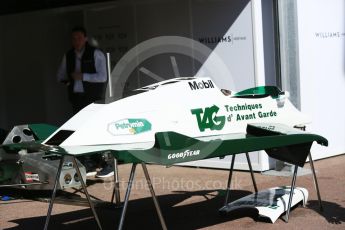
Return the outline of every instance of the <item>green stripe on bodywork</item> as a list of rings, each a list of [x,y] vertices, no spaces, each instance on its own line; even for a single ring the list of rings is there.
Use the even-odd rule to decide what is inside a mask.
[[[112,150],[105,145],[103,151],[111,151],[115,158],[124,163],[154,163],[164,165],[173,165],[173,164],[205,159],[261,150],[265,150],[269,156],[279,160],[283,160],[294,165],[303,166],[307,157],[310,152],[311,145],[315,141],[322,145],[328,146],[328,141],[324,137],[317,135],[299,131],[290,127],[283,127],[271,124],[265,125],[247,125],[247,133],[237,134],[217,135],[209,137],[200,137],[200,139],[193,138],[174,132],[160,132],[155,134],[155,143],[153,147],[148,149],[122,150]],[[74,154],[66,152],[64,147],[45,145],[35,142],[29,143],[22,143],[3,146],[9,150],[24,149],[54,153],[61,155],[65,155]],[[92,152],[86,152],[82,154],[78,154],[78,156],[90,154]]]
[[[37,139],[42,141],[46,139],[47,138],[59,128],[57,127],[52,125],[46,124],[29,124],[28,126],[32,131],[37,138]]]
[[[246,134],[239,134],[227,135],[226,139],[216,139],[208,141],[202,141],[173,132],[164,132],[155,134],[155,145],[152,149],[141,150],[113,151],[114,156],[121,161],[128,163],[138,163],[142,162],[155,163],[164,165],[168,165],[216,157],[222,157],[234,154],[261,150],[280,149],[286,151],[281,154],[290,154],[285,161],[302,166],[303,166],[311,146],[314,141],[324,145],[328,145],[327,140],[321,136],[307,133],[289,134],[283,134],[273,133],[267,136],[258,136]],[[198,154],[187,154],[193,151]],[[168,159],[173,155],[178,157]]]
[[[277,98],[282,92],[280,89],[275,86],[258,86],[260,87],[256,87],[248,89],[238,92],[233,96],[237,97],[236,96],[240,97],[241,96],[258,95],[269,95],[273,97],[273,98]]]

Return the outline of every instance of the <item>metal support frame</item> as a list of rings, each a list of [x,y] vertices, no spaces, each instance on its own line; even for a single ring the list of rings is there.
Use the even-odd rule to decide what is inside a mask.
[[[126,191],[124,203],[121,215],[120,222],[118,228],[118,230],[122,230],[124,223],[126,213],[128,205],[129,198],[132,187],[133,182],[136,168],[137,164],[133,163],[130,174],[129,179],[128,186]],[[151,182],[147,168],[145,163],[141,163],[145,176],[146,179],[151,193],[158,216],[163,230],[167,230],[167,228],[157,199]]]
[[[298,167],[297,165],[293,166],[295,167],[293,175],[292,184],[291,184],[289,200],[288,207],[285,218],[282,218],[286,221],[284,222],[288,222],[289,218],[289,214],[290,212],[292,199],[295,187],[297,173]],[[312,157],[310,151],[309,153],[309,160],[311,167],[313,175],[314,184],[317,192],[318,200],[320,208],[320,211],[323,211],[323,209],[321,197],[318,184],[314,166]]]
[[[83,179],[78,165],[75,156],[72,156],[73,161],[73,165],[76,170],[77,174],[79,178],[86,197],[95,219],[97,225],[100,230],[102,230],[102,228],[98,217],[93,204],[89,195],[87,191],[85,183]],[[44,228],[44,230],[48,229],[49,222],[51,215],[52,210],[56,195],[57,187],[58,183],[61,173],[64,160],[65,156],[62,156],[59,164],[54,185],[52,196],[49,205],[48,211]]]
[[[292,181],[292,183],[290,189],[290,193],[289,198],[288,207],[286,211],[286,215],[284,219],[286,223],[288,223],[290,210],[291,209],[291,205],[294,192],[295,187],[296,179],[298,168],[298,167],[299,166],[295,165]]]
[[[224,205],[227,205],[228,203],[230,193],[231,185],[231,179],[232,179],[234,164],[236,155],[235,153],[232,157],[230,169],[229,174],[227,185],[227,189],[226,194]],[[246,154],[247,161],[251,175],[252,180],[255,192],[257,193],[258,191],[254,175],[252,168],[252,167],[248,152],[244,153]]]
[[[292,200],[294,192],[295,187],[298,168],[299,167],[295,165],[293,176],[291,184],[290,191],[288,206],[286,212],[286,214],[283,218],[285,222],[288,222],[290,213]],[[311,168],[313,175],[314,184],[317,192],[318,200],[320,208],[320,211],[323,211],[323,209],[321,197],[317,179],[313,162],[313,160],[310,152],[309,155],[309,160]],[[229,204],[228,203],[230,192],[231,181],[233,173],[233,170],[235,158],[236,155],[233,155],[232,158],[231,163],[228,180],[227,187],[227,189],[224,206],[225,205]],[[251,162],[248,153],[245,153],[250,171],[253,184],[256,194],[258,191],[255,179],[252,168]]]
[[[254,175],[251,163],[248,152],[247,151],[246,156],[247,160],[250,171],[253,184],[255,192],[257,193],[258,191],[257,186]]]
[[[225,201],[224,205],[227,205],[228,204],[228,200],[230,193],[231,182],[233,171],[234,164],[236,155],[235,153],[232,157],[230,169],[229,174],[227,185],[227,189],[226,194]]]
[[[157,199],[152,185],[151,180],[149,176],[149,174],[145,163],[141,163],[142,165],[143,170],[149,187],[154,203],[159,219],[163,230],[167,230],[166,224],[160,208],[159,203]]]
[[[121,203],[120,192],[119,184],[118,167],[118,162],[116,158],[114,156],[114,187],[111,199],[111,203],[114,203],[114,197],[115,199],[115,206],[117,207],[121,207]]]
[[[62,156],[60,160],[57,172],[51,199],[50,201],[46,219],[44,227],[44,230],[48,229],[49,222],[51,215],[56,195],[56,193],[62,169],[65,156]],[[120,230],[123,228],[126,213],[128,205],[129,198],[133,183],[136,168],[137,164],[133,163],[129,178],[128,186],[126,191],[124,203],[123,208],[121,213],[120,222],[118,228]],[[142,163],[142,167],[149,187],[160,222],[163,230],[167,230],[166,224],[160,208],[159,203],[155,194],[149,174],[145,163]],[[85,183],[83,180],[82,176],[75,157],[72,156],[74,168],[76,169],[77,174],[80,179],[81,184],[90,207],[94,216],[97,225],[100,230],[102,229],[99,219],[87,190]],[[114,197],[118,197],[116,199],[118,202],[120,199],[119,186],[115,186],[112,200],[113,202]],[[115,174],[117,174],[117,161],[118,160],[114,161],[116,170]],[[118,174],[115,177],[115,185],[118,181]]]
[[[56,176],[55,182],[54,185],[51,199],[49,205],[46,219],[44,227],[44,230],[47,230],[48,228],[50,218],[54,202],[56,195],[57,187],[61,172],[63,163],[64,161],[64,156],[62,156],[59,163],[58,170]]]
[[[79,168],[76,159],[74,155],[72,158],[73,159],[74,167],[75,168],[81,183],[83,189],[89,204],[95,219],[98,226],[98,228],[102,230],[102,229],[98,216],[96,212],[93,204],[87,190],[85,183],[83,179]]]
[[[27,183],[11,184],[0,185],[0,188],[12,187],[25,186],[31,186],[38,185],[49,184],[49,182],[47,181],[42,182],[40,181],[41,182]]]
[[[159,203],[155,194],[149,174],[145,163],[141,163],[150,191],[161,225],[163,230],[167,229],[165,221],[160,208]],[[126,191],[124,203],[118,228],[120,230],[123,228],[126,213],[128,205],[129,198],[133,183],[136,168],[137,164],[133,163],[130,174],[129,179],[128,186]],[[47,230],[49,223],[55,199],[60,176],[62,169],[65,156],[62,156],[59,163],[58,170],[56,176],[53,190],[51,199],[49,205],[46,219],[44,227],[44,230]],[[81,184],[88,202],[93,214],[98,227],[98,228],[102,230],[100,222],[83,179],[78,165],[75,156],[72,156],[73,161],[73,165],[76,170],[77,174],[80,179]],[[118,169],[118,165],[117,160],[118,159],[114,158],[114,180],[115,184],[111,200],[112,204],[115,196],[115,204],[118,205],[120,204],[120,193],[119,188]],[[296,182],[296,178],[298,169],[298,166],[295,165],[290,191],[288,206],[284,220],[288,222],[291,205]],[[225,205],[227,205],[230,193],[231,182],[236,155],[233,154],[230,167],[225,200]],[[310,163],[313,174],[313,178],[317,192],[318,199],[321,211],[323,210],[320,193],[317,180],[314,166],[312,158],[310,152],[309,155]],[[252,179],[254,188],[256,193],[258,192],[256,183],[252,168],[252,167],[248,152],[247,151],[246,156]]]
[[[135,163],[133,163],[130,174],[129,179],[128,186],[126,191],[124,203],[120,219],[120,222],[118,226],[118,230],[121,230],[123,226],[126,212],[127,210],[128,203],[131,190],[133,181],[136,168],[137,164]]]
[[[312,157],[310,151],[309,154],[309,160],[313,175],[314,184],[317,192],[318,200],[321,213],[323,210],[322,202],[320,193],[317,179],[315,170]]]

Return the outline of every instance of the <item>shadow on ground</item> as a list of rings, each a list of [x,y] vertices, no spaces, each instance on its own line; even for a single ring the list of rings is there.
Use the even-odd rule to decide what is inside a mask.
[[[237,211],[232,213],[232,215],[223,217],[218,214],[218,209],[223,206],[225,192],[222,190],[211,190],[207,191],[197,191],[193,192],[179,191],[175,191],[173,194],[157,196],[167,225],[171,229],[197,229],[214,225],[225,222],[244,217],[256,218],[257,214],[255,210]],[[151,197],[140,199],[130,200],[128,206],[127,213],[124,225],[124,229],[137,229],[141,228],[150,229],[161,229],[160,223]],[[53,215],[50,220],[49,229],[51,230],[84,229],[98,229],[94,220],[90,209],[86,209],[54,215],[54,208]],[[113,229],[117,228],[120,216],[121,209],[116,209],[113,207],[104,207],[102,208],[97,208],[97,212],[101,221],[103,229]],[[38,217],[13,220],[18,226],[11,228],[6,228],[11,230],[26,229],[30,229],[34,226],[37,228],[43,228],[45,220],[45,215]],[[252,193],[248,191],[238,190],[232,190],[230,201],[235,200]],[[196,197],[201,196],[205,198],[202,202],[187,201]]]
[[[318,200],[310,200],[312,201],[308,201],[307,207],[313,210],[325,218],[329,223],[334,224],[340,224],[345,223],[345,208],[336,203],[326,201],[322,201],[323,211],[321,212],[319,207],[319,203]]]

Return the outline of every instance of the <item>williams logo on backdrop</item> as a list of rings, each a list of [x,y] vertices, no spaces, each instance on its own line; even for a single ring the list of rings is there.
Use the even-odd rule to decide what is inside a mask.
[[[227,44],[233,44],[234,41],[245,40],[246,40],[246,36],[234,36],[231,34],[232,35],[221,36],[217,36],[203,37],[199,37],[198,39],[200,43],[207,44],[218,44],[222,43]]]
[[[337,38],[341,38],[345,37],[345,33],[343,32],[315,32],[315,37],[318,38],[326,39]]]
[[[205,44],[210,44],[227,43],[232,43],[233,40],[232,35],[227,35],[229,36],[219,36],[207,37],[203,37],[199,38],[199,42]]]

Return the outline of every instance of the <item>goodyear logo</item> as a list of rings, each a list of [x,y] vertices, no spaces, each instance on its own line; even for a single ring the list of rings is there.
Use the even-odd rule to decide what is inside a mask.
[[[169,154],[168,157],[169,161],[171,159],[184,159],[186,157],[191,157],[196,156],[200,154],[200,150],[188,150],[188,149],[183,152]]]
[[[145,132],[150,131],[152,126],[150,122],[148,120],[139,118],[140,119],[131,118],[129,119],[125,119],[119,120],[109,124],[108,126],[108,130],[111,134],[116,135],[132,135],[139,134]]]

